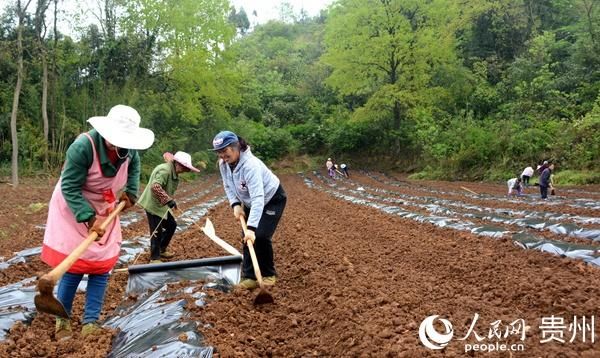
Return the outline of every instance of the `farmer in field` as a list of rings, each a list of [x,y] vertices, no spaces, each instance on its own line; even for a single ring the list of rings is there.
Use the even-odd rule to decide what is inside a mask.
[[[512,178],[507,181],[508,191],[508,195],[516,195],[520,196],[523,195],[523,188],[520,176],[515,178]]]
[[[534,172],[533,168],[531,166],[527,166],[523,171],[521,175],[521,178],[524,185],[526,188],[529,184],[529,181],[532,176],[533,176]]]
[[[346,178],[349,178],[348,168],[347,164],[343,163],[340,166],[341,169]]]
[[[541,199],[547,199],[548,191],[548,189],[551,185],[551,176],[554,169],[554,164],[549,164],[549,166],[542,171],[539,182],[540,188]]]
[[[152,263],[160,263],[162,258],[170,259],[174,255],[166,250],[176,229],[177,224],[173,215],[170,209],[176,209],[177,205],[173,197],[178,186],[179,182],[179,174],[186,172],[199,172],[199,170],[192,165],[191,157],[187,152],[178,151],[174,156],[170,153],[165,153],[164,157],[167,162],[161,164],[154,168],[147,185],[138,202],[141,207],[145,209],[147,215],[151,238],[150,259]]]
[[[542,163],[537,165],[536,171],[537,171],[540,176],[542,173],[549,165],[548,161],[544,161],[539,163]]]
[[[88,280],[83,321],[82,336],[98,333],[101,329],[97,322],[100,315],[109,274],[118,259],[122,239],[120,223],[118,217],[103,230],[100,225],[117,204],[117,200],[126,202],[125,209],[129,208],[135,203],[138,191],[140,171],[140,160],[137,150],[146,149],[151,146],[154,140],[154,134],[151,130],[139,127],[140,117],[135,109],[122,105],[117,105],[111,109],[107,116],[93,117],[87,120],[94,129],[81,135],[71,144],[66,153],[66,159],[61,175],[50,200],[48,216],[41,256],[42,261],[55,268],[59,264],[90,234],[96,232],[99,239],[86,250],[60,280],[57,296],[69,315],[77,288],[84,274],[88,274]],[[57,318],[55,335],[58,340],[70,337],[72,333],[70,320]]]
[[[219,167],[225,191],[233,211],[234,216],[238,221],[241,216],[247,218],[247,231],[243,238],[244,243],[249,240],[253,242],[259,266],[265,285],[274,285],[276,281],[276,273],[273,256],[272,238],[286,205],[287,197],[279,179],[267,168],[263,162],[252,154],[249,146],[244,139],[229,131],[222,131],[213,138],[213,149],[219,155]],[[244,244],[242,276],[240,287],[247,289],[253,289],[257,287],[257,283],[248,247]]]
[[[326,166],[328,173],[329,177],[333,179],[335,178],[335,169],[334,164],[331,158],[328,158],[326,162]]]

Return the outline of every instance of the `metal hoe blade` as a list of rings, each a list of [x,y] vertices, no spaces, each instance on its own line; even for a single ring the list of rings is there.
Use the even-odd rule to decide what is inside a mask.
[[[210,219],[207,218],[205,224],[203,228],[202,226],[202,230],[207,236],[212,237],[216,236],[214,226],[210,220]]]
[[[62,318],[69,319],[69,316],[61,302],[52,296],[45,296],[41,294],[38,294],[34,297],[34,301],[37,311],[42,312],[58,316]]]
[[[54,281],[43,277],[38,281],[38,289],[40,293],[35,296],[34,299],[35,306],[38,312],[42,312],[58,316],[69,320],[69,315],[66,311],[62,303],[55,298],[53,294]]]
[[[232,255],[243,255],[239,251],[216,235],[214,227],[212,223],[209,218],[206,218],[206,222],[204,227],[201,227],[201,229],[207,237],[208,237],[226,251]]]
[[[254,305],[257,305],[274,303],[274,299],[272,295],[265,289],[261,288],[259,291],[258,295],[255,297],[254,301]]]

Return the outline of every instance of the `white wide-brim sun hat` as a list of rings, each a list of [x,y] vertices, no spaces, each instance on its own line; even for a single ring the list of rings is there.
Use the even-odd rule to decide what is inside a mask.
[[[191,155],[185,152],[177,151],[173,157],[173,160],[184,166],[194,172],[200,172],[200,170],[194,167],[191,162]]]
[[[149,148],[154,143],[154,134],[151,130],[140,127],[140,116],[136,110],[131,107],[123,105],[117,105],[112,107],[107,116],[98,116],[89,118],[88,121],[99,134],[111,144],[120,148],[142,150]]]

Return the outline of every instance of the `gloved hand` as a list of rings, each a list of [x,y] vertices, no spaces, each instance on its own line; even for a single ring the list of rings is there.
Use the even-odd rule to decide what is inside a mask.
[[[167,206],[172,209],[176,209],[178,208],[176,203],[175,200],[172,199],[166,203]]]
[[[122,192],[119,198],[119,202],[124,202],[126,203],[122,211],[124,211],[127,209],[131,208],[135,203],[135,198],[131,194],[124,192]]]
[[[237,221],[241,217],[245,217],[245,214],[242,205],[235,205],[233,208],[233,214]]]
[[[247,243],[247,242],[249,239],[254,246],[255,239],[256,239],[254,230],[248,229],[245,231],[245,235],[242,242]]]
[[[98,220],[97,221],[96,216],[94,216],[88,220],[88,234],[91,234],[92,232],[96,232],[98,236],[97,237],[95,241],[99,241],[104,234],[105,234],[105,230],[104,229],[100,227],[103,221],[104,220]]]

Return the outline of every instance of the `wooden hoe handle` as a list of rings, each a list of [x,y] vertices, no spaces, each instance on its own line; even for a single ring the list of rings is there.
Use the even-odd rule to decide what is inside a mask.
[[[49,280],[53,283],[60,279],[64,274],[78,259],[97,238],[98,236],[97,232],[92,232],[88,237],[77,246],[61,263],[40,279],[45,281]],[[126,203],[123,201],[113,210],[104,222],[100,226],[103,230],[107,227],[123,209]]]
[[[259,285],[262,290],[263,287],[263,282],[261,273],[260,268],[258,264],[257,258],[253,247],[253,243],[249,240],[247,240],[246,243],[249,249],[250,254],[255,273],[256,278]],[[247,226],[245,220],[243,216],[240,216],[240,222],[244,232],[245,235],[247,231]]]

